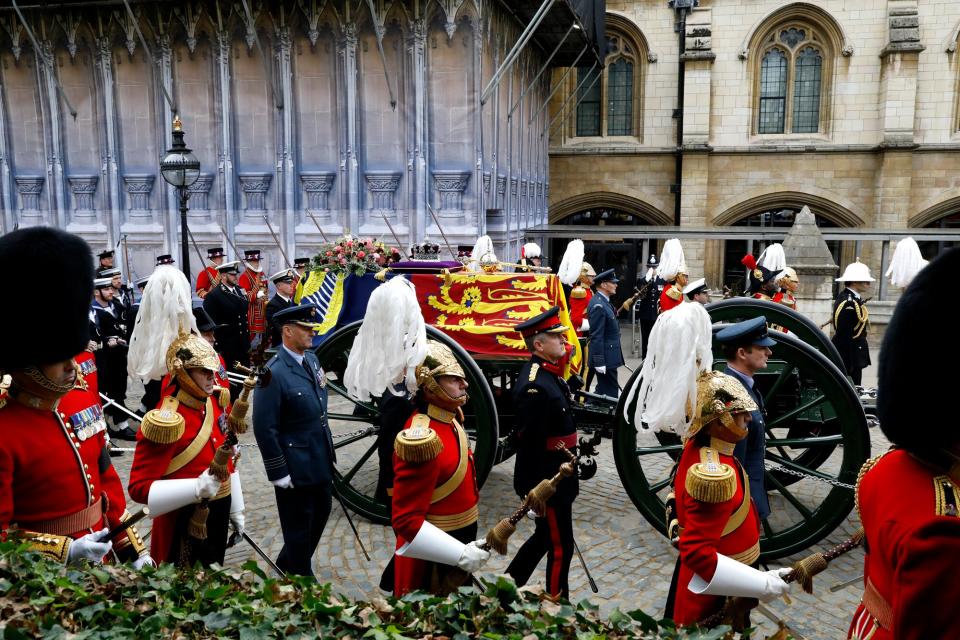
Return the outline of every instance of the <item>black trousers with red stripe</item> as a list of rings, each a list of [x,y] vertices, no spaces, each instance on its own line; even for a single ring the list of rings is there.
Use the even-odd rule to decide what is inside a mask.
[[[535,532],[520,548],[506,571],[520,587],[525,585],[543,557],[547,555],[545,591],[552,596],[569,597],[568,574],[574,550],[574,539],[572,523],[572,503],[551,504],[547,508],[547,513],[535,519],[536,525]]]

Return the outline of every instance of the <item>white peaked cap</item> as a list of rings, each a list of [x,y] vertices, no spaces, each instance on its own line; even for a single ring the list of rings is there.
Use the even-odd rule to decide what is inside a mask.
[[[884,276],[890,277],[890,282],[893,286],[905,288],[913,279],[928,263],[923,257],[916,241],[911,237],[907,237],[897,243],[891,263]]]
[[[571,286],[578,280],[582,272],[583,260],[585,255],[584,244],[582,240],[578,239],[574,239],[569,242],[565,251],[560,265],[557,274],[562,283]]]
[[[682,246],[678,238],[672,238],[665,243],[657,270],[657,274],[666,281],[672,281],[676,278],[677,274],[686,272],[686,265]]]

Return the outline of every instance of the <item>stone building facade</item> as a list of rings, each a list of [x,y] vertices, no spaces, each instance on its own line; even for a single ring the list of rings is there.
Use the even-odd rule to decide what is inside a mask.
[[[289,258],[310,253],[322,240],[345,232],[375,235],[395,245],[389,223],[403,244],[428,238],[440,243],[442,234],[428,208],[432,207],[450,243],[473,244],[478,234],[489,232],[507,259],[517,253],[523,228],[546,222],[548,175],[547,140],[507,144],[528,123],[543,128],[549,112],[533,113],[548,97],[550,73],[536,77],[554,40],[537,34],[482,105],[479,97],[540,3],[487,0],[409,0],[131,1],[131,12],[118,2],[62,2],[50,8],[24,8],[28,30],[10,6],[0,9],[0,218],[4,232],[26,225],[54,224],[85,236],[96,249],[120,245],[121,262],[129,254],[129,275],[150,273],[155,254],[180,254],[178,204],[174,190],[163,181],[157,164],[170,144],[174,110],[180,113],[187,142],[201,162],[201,177],[190,189],[189,227],[198,247],[191,257],[194,274],[202,267],[197,254],[212,246],[224,246],[231,256],[248,248],[262,248],[270,271],[284,266],[268,220]],[[568,46],[580,49],[589,29],[577,29],[551,64],[563,64]],[[567,3],[558,3],[551,20],[574,24]]]
[[[960,56],[960,4],[947,0],[887,0],[792,2],[781,0],[703,0],[686,16],[683,88],[682,170],[676,171],[679,46],[676,28],[678,13],[662,0],[607,1],[607,65],[594,89],[585,69],[573,75],[554,70],[554,78],[567,86],[553,98],[551,109],[559,116],[550,138],[549,222],[590,224],[590,214],[650,225],[674,225],[679,187],[679,225],[693,227],[790,224],[795,213],[808,204],[822,227],[849,227],[887,230],[960,224]],[[716,289],[737,274],[745,242],[688,239],[684,244],[691,273],[704,274]],[[857,253],[877,272],[880,266],[879,243],[832,243],[837,262],[852,261]]]

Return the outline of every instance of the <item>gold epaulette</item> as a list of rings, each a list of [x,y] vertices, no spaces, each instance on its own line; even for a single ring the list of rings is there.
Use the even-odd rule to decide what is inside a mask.
[[[167,396],[159,409],[153,409],[144,416],[141,426],[141,432],[146,439],[159,444],[170,444],[178,441],[183,435],[185,428],[185,418],[178,413],[179,400],[172,396]]]
[[[579,285],[572,289],[570,295],[571,299],[582,299],[586,297],[587,293],[585,288]]]
[[[443,443],[438,435],[430,426],[430,418],[425,414],[418,413],[413,417],[410,427],[400,431],[395,440],[394,450],[398,458],[406,462],[424,463],[434,459],[439,455],[443,448]]]
[[[666,289],[666,295],[671,299],[677,301],[682,299],[683,294],[681,288],[676,285],[672,285]]]
[[[960,491],[949,475],[944,474],[933,478],[935,497],[935,512],[937,516],[955,517],[960,517]]]
[[[685,481],[685,489],[689,495],[700,502],[713,503],[721,503],[729,500],[735,495],[737,487],[737,475],[733,467],[720,461],[719,454],[716,450],[709,447],[704,447],[700,449],[701,462],[693,465],[688,470]]]
[[[222,409],[226,410],[230,403],[230,389],[227,387],[222,387],[216,386],[213,393],[218,394],[218,403]]]
[[[535,381],[538,373],[539,367],[539,363],[533,363],[531,367],[529,376],[528,381],[531,382]]]

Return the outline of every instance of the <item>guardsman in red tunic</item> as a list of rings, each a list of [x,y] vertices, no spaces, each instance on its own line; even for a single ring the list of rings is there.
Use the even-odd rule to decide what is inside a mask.
[[[472,453],[463,423],[462,405],[467,401],[465,374],[449,348],[438,342],[428,340],[428,354],[416,371],[420,409],[413,414],[395,440],[393,488],[387,492],[392,495],[392,525],[397,537],[397,551],[381,582],[381,587],[389,589],[389,576],[392,565],[394,596],[418,589],[439,593],[454,591],[466,581],[468,574],[478,570],[489,557],[489,552],[478,547],[483,541],[476,541],[479,497]]]
[[[583,262],[579,279],[576,286],[570,292],[569,308],[571,321],[579,337],[589,336],[589,322],[585,312],[593,294],[593,280],[596,275],[594,268],[588,262]]]
[[[918,272],[901,296],[886,331],[880,353],[878,384],[878,413],[881,429],[895,449],[867,463],[859,474],[856,491],[857,505],[864,531],[864,594],[850,626],[848,638],[859,640],[919,640],[960,637],[960,622],[957,617],[957,577],[960,573],[960,434],[950,398],[956,393],[956,376],[931,367],[933,358],[953,365],[960,357],[960,344],[952,337],[939,341],[933,336],[953,328],[949,325],[960,313],[959,299],[946,293],[955,288],[960,266],[960,249],[951,249]]]
[[[106,425],[95,389],[86,384],[72,355],[89,345],[87,310],[92,293],[93,274],[91,249],[80,238],[51,228],[35,227],[10,233],[0,239],[0,266],[11,278],[40,277],[44,281],[58,280],[63,286],[54,303],[32,309],[30,315],[6,314],[0,319],[0,335],[13,336],[0,352],[0,374],[10,374],[10,389],[0,393],[0,537],[6,537],[16,527],[34,549],[61,562],[89,561],[100,562],[109,554],[121,560],[133,560],[137,568],[152,563],[134,526],[110,540],[103,539],[109,529],[127,518],[123,488],[107,452],[105,436]],[[36,273],[42,264],[50,273]]]
[[[256,344],[259,338],[263,337],[266,327],[266,318],[265,311],[268,300],[267,294],[268,282],[260,264],[261,260],[261,252],[257,249],[245,251],[244,261],[247,269],[238,277],[238,283],[245,293],[248,303],[248,327],[251,344]]]
[[[239,478],[230,459],[224,462],[229,478],[221,483],[210,471],[217,449],[224,443],[227,417],[223,412],[222,397],[211,397],[215,387],[215,374],[220,366],[220,360],[210,344],[200,336],[184,333],[168,347],[166,359],[174,392],[162,399],[159,408],[146,413],[139,432],[128,488],[131,498],[148,505],[154,518],[151,543],[152,554],[157,561],[175,562],[180,565],[223,563],[229,525],[239,532],[243,530],[243,501]]]
[[[657,271],[657,275],[665,281],[665,285],[661,293],[659,301],[660,314],[681,304],[684,299],[683,290],[688,282],[687,268],[682,247],[678,239],[672,238],[665,243]]]
[[[789,585],[781,579],[791,569],[780,569],[763,572],[752,567],[759,557],[760,520],[750,494],[746,473],[733,454],[735,443],[746,436],[750,413],[758,408],[739,381],[721,372],[707,370],[698,377],[696,407],[677,469],[674,488],[675,522],[671,522],[670,537],[677,538],[680,555],[665,615],[674,619],[678,626],[696,624],[724,608],[725,596],[740,596],[769,600],[789,591]],[[748,620],[733,620],[735,631],[749,626]]]
[[[225,255],[222,247],[208,248],[208,259],[211,264],[207,266],[198,275],[196,283],[196,294],[202,299],[215,287],[220,283],[220,273],[216,268],[224,262]]]

